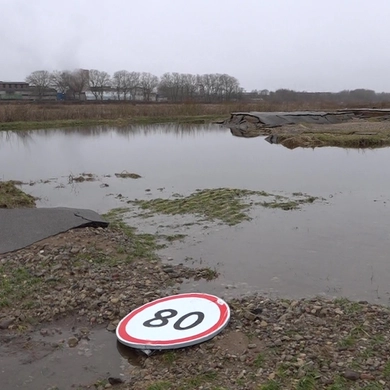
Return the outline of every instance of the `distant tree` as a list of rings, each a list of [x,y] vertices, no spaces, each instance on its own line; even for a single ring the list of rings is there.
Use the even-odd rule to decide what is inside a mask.
[[[70,81],[70,89],[73,93],[73,97],[75,98],[77,93],[79,100],[81,97],[81,93],[88,87],[89,83],[89,72],[88,70],[80,69],[76,69],[71,73],[69,83]]]
[[[94,69],[93,69],[89,71],[89,78],[88,80],[90,89],[96,100],[99,100],[97,99],[103,100],[103,94],[105,89],[111,85],[111,81],[110,76],[107,72],[101,71]]]
[[[50,87],[50,74],[48,71],[44,70],[38,70],[40,71],[35,71],[30,74],[30,75],[26,77],[26,82],[28,83],[35,88],[39,97],[39,99],[42,99],[46,89]]]
[[[129,72],[125,70],[123,70],[115,72],[112,78],[112,84],[113,88],[115,88],[117,95],[118,100],[122,100],[121,99],[122,96],[125,101],[127,97],[127,96],[130,91],[129,92],[128,82]]]
[[[222,100],[226,100],[227,101],[232,100],[233,96],[238,94],[237,93],[239,88],[239,84],[238,80],[234,77],[230,76],[226,74],[223,74],[219,76],[220,91],[222,98]]]
[[[125,81],[126,88],[129,92],[131,96],[131,99],[135,99],[137,88],[139,88],[141,83],[141,74],[140,72],[136,72],[132,71],[134,72],[129,72],[126,74]]]
[[[71,72],[69,71],[53,71],[50,75],[50,86],[57,90],[57,92],[65,94],[70,88],[71,78]]]
[[[142,72],[140,78],[140,85],[143,91],[143,96],[145,101],[149,101],[151,93],[157,88],[159,81],[158,77],[150,73]]]

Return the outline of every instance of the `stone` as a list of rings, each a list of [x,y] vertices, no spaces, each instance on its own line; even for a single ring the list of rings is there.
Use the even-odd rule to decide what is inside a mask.
[[[76,347],[79,341],[78,338],[74,337],[70,337],[68,340],[68,345],[71,349],[72,348]]]
[[[11,325],[12,325],[15,320],[15,318],[14,317],[10,317],[8,318],[2,319],[0,323],[0,329],[6,329]]]
[[[349,370],[349,369],[345,371],[343,375],[344,377],[345,378],[349,380],[355,381],[359,379],[360,379],[360,373],[356,372],[357,371]]]
[[[106,327],[107,331],[113,332],[114,331],[115,331],[117,326],[115,324],[111,323]]]
[[[361,373],[360,375],[360,379],[365,380],[375,380],[375,377],[373,375],[366,373]]]

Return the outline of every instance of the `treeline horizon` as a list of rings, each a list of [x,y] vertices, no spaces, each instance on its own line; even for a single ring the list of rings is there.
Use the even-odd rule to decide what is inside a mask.
[[[54,88],[57,92],[66,94],[74,99],[79,99],[82,92],[89,89],[97,100],[103,100],[104,92],[110,90],[115,92],[115,100],[135,100],[138,91],[142,91],[142,100],[151,101],[153,93],[171,102],[214,102],[256,100],[278,103],[285,102],[311,102],[344,104],[345,103],[379,103],[390,102],[390,93],[384,92],[379,92],[369,89],[359,88],[352,90],[343,90],[339,92],[317,92],[297,91],[283,88],[272,91],[266,89],[246,91],[241,87],[238,79],[227,74],[194,74],[171,72],[165,73],[160,77],[147,72],[138,72],[123,70],[114,72],[112,76],[107,72],[94,69],[89,70],[81,69],[76,69],[72,71],[67,70],[50,72],[45,70],[34,71],[25,79],[30,85],[36,88],[39,96],[43,96],[47,88]]]
[[[173,102],[179,102],[193,100],[208,102],[217,102],[239,100],[244,91],[235,77],[225,74],[208,74],[198,75],[179,73],[165,73],[160,77],[147,72],[133,72],[122,70],[115,72],[112,76],[106,72],[93,69],[89,70],[81,69],[70,71],[55,71],[51,72],[44,70],[34,71],[24,80],[35,88],[39,96],[43,97],[48,88],[53,88],[59,93],[70,95],[75,99],[80,99],[81,94],[87,90],[91,91],[97,100],[103,100],[105,91],[114,91],[116,100],[136,100],[137,94],[145,101],[150,101],[152,94],[157,94]]]

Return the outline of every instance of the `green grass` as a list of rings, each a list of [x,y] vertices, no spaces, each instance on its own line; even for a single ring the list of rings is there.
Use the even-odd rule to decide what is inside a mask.
[[[147,390],[168,390],[172,388],[172,384],[170,382],[166,381],[159,381],[152,384],[147,387]]]
[[[176,234],[172,235],[167,235],[163,236],[164,239],[169,242],[180,241],[184,239],[184,238],[188,236],[184,234]]]
[[[273,380],[270,380],[265,383],[266,384],[260,385],[259,390],[282,390],[282,388],[279,383]]]
[[[28,269],[21,267],[14,269],[11,264],[5,264],[0,266],[0,307],[11,306],[15,302],[20,302],[25,298],[31,296],[34,292],[38,291],[43,279],[33,276]],[[28,301],[27,306],[33,305],[33,301]]]
[[[157,240],[155,236],[151,234],[140,234],[136,233],[136,229],[126,224],[123,220],[124,214],[129,210],[126,208],[117,208],[103,215],[103,218],[110,222],[111,228],[116,228],[121,230],[131,239],[130,242],[129,247],[126,251],[128,260],[130,261],[136,259],[143,258],[153,260],[157,258],[155,251],[162,247],[157,244]],[[123,252],[126,250],[122,247],[118,247],[117,251]]]
[[[256,356],[256,357],[253,362],[253,366],[258,369],[259,368],[263,367],[265,361],[265,357],[264,354],[260,353]]]
[[[243,221],[250,219],[246,212],[248,209],[249,205],[243,202],[241,199],[257,193],[254,191],[236,189],[221,188],[217,189],[208,189],[195,192],[189,196],[173,199],[166,199],[138,200],[133,202],[144,210],[148,210],[154,213],[169,214],[173,215],[184,214],[194,214],[209,221],[219,220],[229,225],[235,225]]]
[[[390,360],[388,361],[387,362],[384,367],[383,374],[383,375],[386,379],[390,380]]]
[[[138,179],[142,177],[138,174],[134,173],[130,173],[126,171],[122,171],[121,173],[115,173],[115,176],[118,178],[125,178]]]
[[[197,278],[201,278],[209,281],[218,278],[219,274],[219,273],[215,268],[205,267],[207,268],[203,268],[199,269],[199,277]]]
[[[363,308],[363,305],[357,302],[350,301],[349,299],[342,297],[334,299],[334,303],[337,305],[347,314],[352,314],[361,312]]]
[[[197,388],[203,384],[212,382],[216,380],[218,375],[216,371],[212,371],[197,375],[187,380],[184,388],[182,389],[193,389]]]
[[[281,202],[276,201],[272,202],[264,202],[260,203],[263,207],[270,208],[279,208],[283,210],[295,210],[299,207],[299,203],[295,201]]]
[[[0,208],[31,208],[35,207],[35,198],[25,193],[15,185],[19,184],[14,181],[6,181],[4,182],[0,181]]]
[[[220,221],[228,225],[232,226],[251,219],[248,214],[249,209],[253,204],[271,208],[280,208],[286,210],[291,210],[299,208],[303,203],[313,203],[317,198],[306,195],[297,199],[289,199],[284,196],[270,194],[263,191],[255,191],[242,189],[220,188],[215,189],[210,189],[198,190],[194,193],[185,197],[176,197],[173,199],[164,199],[160,198],[148,200],[136,200],[131,202],[146,211],[143,215],[141,212],[140,216],[150,217],[155,213],[174,215],[190,214],[195,215],[205,221]],[[265,197],[274,197],[273,201],[253,203],[248,199],[252,196]]]
[[[356,337],[354,335],[350,334],[349,335],[340,340],[338,344],[341,347],[347,348],[355,345],[357,341]]]
[[[328,386],[327,390],[345,390],[346,388],[346,380],[342,377],[340,376],[336,376],[335,380],[334,378],[334,383],[329,386]]]
[[[163,359],[164,363],[170,366],[174,363],[177,358],[177,356],[175,352],[173,351],[169,351],[165,353],[164,352]]]
[[[315,390],[316,388],[316,375],[312,373],[309,373],[300,379],[299,380],[296,386],[296,390]]]

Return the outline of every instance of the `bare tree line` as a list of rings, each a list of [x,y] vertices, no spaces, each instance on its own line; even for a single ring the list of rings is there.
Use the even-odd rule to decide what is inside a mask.
[[[117,71],[111,77],[107,72],[94,69],[89,70],[78,69],[71,71],[57,71],[49,72],[45,70],[33,71],[25,80],[35,88],[39,98],[43,97],[48,88],[54,88],[57,92],[68,96],[73,99],[80,99],[82,93],[87,90],[91,92],[96,100],[104,100],[104,94],[108,91],[114,94],[116,100],[141,100],[150,101],[154,93],[172,102],[195,101],[227,101],[236,100],[241,96],[243,91],[237,79],[226,74],[209,74],[199,75],[175,73],[166,73],[160,78],[150,73],[144,72],[130,72],[126,70]]]

